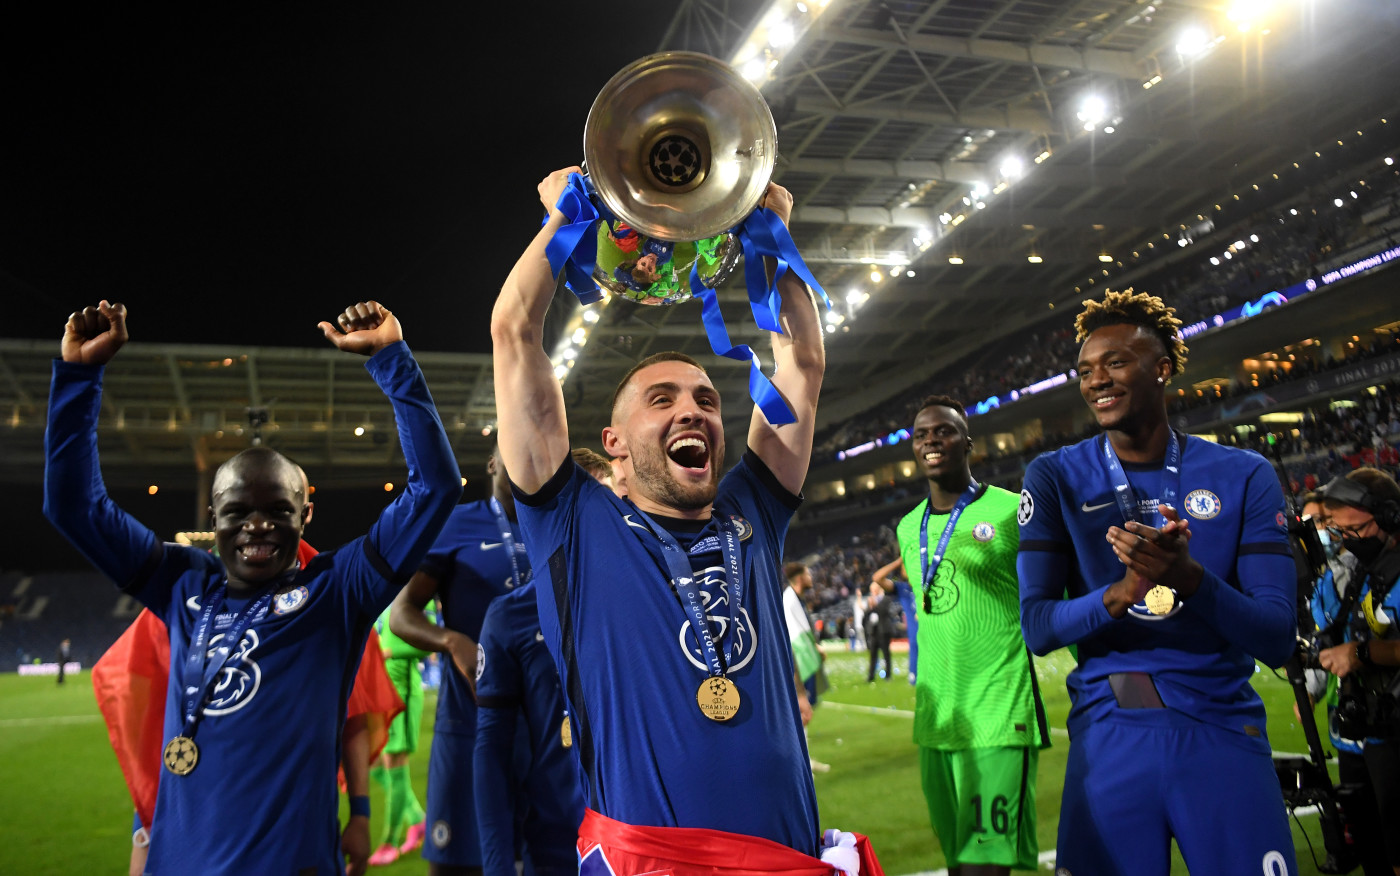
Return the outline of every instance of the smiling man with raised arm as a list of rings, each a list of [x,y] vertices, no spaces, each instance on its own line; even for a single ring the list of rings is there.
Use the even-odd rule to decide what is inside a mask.
[[[127,340],[126,309],[105,301],[70,316],[53,373],[46,438],[44,513],[93,565],[163,620],[169,636],[169,674],[164,723],[165,746],[146,870],[150,874],[340,873],[344,870],[338,826],[336,775],[349,694],[374,620],[412,574],[450,513],[460,492],[460,474],[422,373],[406,346],[397,317],[373,301],[354,305],[320,330],[338,348],[368,356],[366,366],[393,406],[408,475],[407,489],[385,508],[366,535],[300,564],[297,545],[312,514],[305,478],[294,463],[266,445],[246,449],[220,466],[213,479],[210,510],[219,554],[166,542],[117,506],[105,491],[98,463],[97,432],[104,367]]]
[[[801,728],[781,599],[781,547],[806,474],[825,359],[821,328],[810,292],[790,271],[779,281],[783,334],[772,335],[776,385],[797,421],[775,428],[754,408],[743,458],[722,478],[725,450],[720,396],[701,365],[679,353],[659,353],[636,364],[617,387],[602,440],[606,453],[619,460],[630,494],[621,500],[572,461],[563,394],[542,344],[544,317],[556,285],[544,249],[564,220],[555,206],[571,168],[549,175],[538,188],[550,218],[512,269],[493,312],[495,389],[499,405],[499,446],[515,486],[518,511],[536,573],[541,626],[565,687],[588,809],[578,841],[583,873],[723,872],[745,855],[766,855],[774,872],[825,874],[832,868],[813,858],[819,847],[817,805]],[[769,185],[765,205],[786,222],[793,201],[785,188]]]

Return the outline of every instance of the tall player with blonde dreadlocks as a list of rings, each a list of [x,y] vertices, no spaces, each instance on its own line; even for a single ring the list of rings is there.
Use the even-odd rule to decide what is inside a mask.
[[[1155,296],[1125,290],[1088,302],[1077,320],[1080,390],[1104,433],[1038,458],[1027,469],[1017,517],[1021,528],[1018,561],[1023,633],[1035,654],[1077,643],[1079,664],[1066,680],[1073,703],[1067,723],[1071,738],[1060,818],[1057,867],[1075,875],[1168,873],[1173,837],[1192,873],[1297,873],[1293,845],[1270,755],[1262,701],[1249,685],[1256,658],[1276,668],[1292,654],[1295,634],[1294,575],[1280,485],[1268,463],[1257,454],[1187,436],[1169,427],[1165,397],[1167,382],[1183,370],[1186,352],[1173,310]]]

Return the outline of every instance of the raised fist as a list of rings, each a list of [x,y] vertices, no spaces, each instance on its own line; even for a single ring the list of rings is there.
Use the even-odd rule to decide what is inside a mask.
[[[540,182],[537,188],[541,203],[551,215],[556,211],[556,205],[567,184],[568,178],[571,173],[583,174],[580,166],[570,166],[551,173]]]
[[[791,194],[787,189],[776,183],[770,182],[760,201],[760,206],[766,208],[771,211],[783,221],[784,225],[788,225],[793,207],[793,199]]]
[[[65,362],[104,366],[128,340],[125,305],[111,304],[104,298],[96,307],[90,306],[72,314],[65,325],[61,346],[61,357]]]
[[[336,325],[326,321],[318,323],[323,335],[339,349],[367,356],[371,356],[391,343],[403,340],[402,328],[396,317],[386,308],[374,301],[367,301],[350,306],[336,318]]]

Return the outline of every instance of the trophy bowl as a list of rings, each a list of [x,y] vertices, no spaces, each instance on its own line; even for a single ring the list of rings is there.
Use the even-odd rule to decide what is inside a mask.
[[[588,115],[584,135],[585,168],[592,196],[602,203],[604,219],[598,223],[596,268],[592,279],[613,293],[643,304],[675,304],[692,298],[691,273],[708,289],[721,285],[737,265],[742,250],[731,230],[757,208],[774,170],[777,126],[759,90],[727,64],[700,53],[668,52],[641,58],[615,74],[597,95]]]

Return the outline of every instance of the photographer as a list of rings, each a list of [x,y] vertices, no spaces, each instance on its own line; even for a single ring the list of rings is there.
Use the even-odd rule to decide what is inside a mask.
[[[1315,586],[1310,599],[1310,613],[1315,624],[1314,647],[1320,651],[1341,643],[1345,637],[1346,618],[1342,616],[1350,610],[1346,595],[1351,592],[1353,574],[1357,566],[1356,556],[1340,551],[1340,540],[1332,539],[1328,530],[1330,519],[1324,507],[1324,497],[1321,489],[1306,493],[1302,501],[1303,514],[1315,527],[1327,559],[1326,570]],[[1336,717],[1338,696],[1338,679],[1317,665],[1315,654],[1306,672],[1309,703],[1314,704],[1325,699],[1328,733],[1337,755],[1339,780],[1342,784],[1362,786],[1370,793],[1370,781],[1362,753],[1362,741],[1344,737],[1338,730]],[[1295,702],[1295,717],[1302,719]]]
[[[1331,563],[1322,596],[1341,594],[1336,616],[1320,638],[1341,642],[1319,650],[1319,665],[1340,679],[1335,733],[1342,738],[1364,739],[1363,756],[1378,807],[1381,825],[1400,823],[1400,709],[1396,702],[1397,678],[1400,673],[1400,589],[1395,586],[1400,570],[1400,485],[1387,475],[1373,468],[1361,468],[1328,484],[1322,492],[1332,541],[1340,541],[1341,550],[1356,560],[1350,583],[1336,580],[1336,570],[1347,568],[1343,562]],[[1390,866],[1400,875],[1400,831],[1382,830]]]

